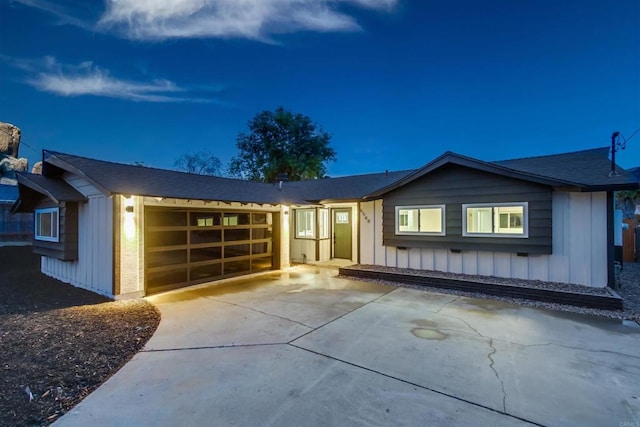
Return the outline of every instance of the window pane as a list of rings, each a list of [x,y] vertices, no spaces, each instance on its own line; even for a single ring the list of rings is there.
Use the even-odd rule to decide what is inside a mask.
[[[186,231],[161,231],[157,232],[147,232],[146,237],[147,241],[145,243],[150,247],[172,246],[175,245],[186,245],[187,241],[187,235]]]
[[[442,233],[442,208],[427,208],[419,210],[420,226],[420,232],[437,233]]]
[[[262,258],[252,259],[251,262],[251,271],[267,270],[272,268],[272,257],[260,257]]]
[[[320,209],[318,212],[319,216],[318,218],[319,232],[319,238],[329,238],[329,209]]]
[[[209,247],[211,248],[206,248],[190,249],[190,262],[196,262],[212,260],[217,260],[222,258],[222,247]]]
[[[187,269],[181,269],[179,270],[162,271],[152,272],[150,271],[146,273],[147,275],[147,282],[150,287],[162,286],[167,285],[177,285],[187,282]]]
[[[481,207],[477,208],[469,207],[467,210],[467,233],[492,233],[492,207]]]
[[[242,273],[250,271],[251,265],[249,260],[241,260],[243,261],[225,262],[224,265],[224,273],[225,275]]]
[[[255,239],[260,239],[271,238],[272,236],[272,231],[271,229],[263,228],[258,228],[256,229],[252,229],[252,239],[257,240]]]
[[[149,252],[146,256],[147,267],[151,268],[169,265],[182,264],[187,264],[187,254],[186,250],[179,250],[177,251]]]
[[[224,247],[224,257],[227,258],[237,257],[242,256],[246,256],[250,255],[250,244],[244,244],[242,245],[230,245]]]
[[[59,238],[58,237],[58,211],[54,211],[52,212],[51,213],[51,237],[55,239]]]
[[[190,217],[190,225],[193,226],[200,227],[221,226],[221,214],[214,212],[191,212]]]
[[[187,216],[186,211],[178,211],[166,210],[160,211],[150,210],[146,212],[145,219],[147,226],[151,227],[178,226],[187,226]]]
[[[252,246],[252,253],[253,255],[260,254],[265,254],[270,252],[270,243],[266,242],[262,242],[264,243],[254,243]]]
[[[502,206],[493,208],[496,221],[496,233],[511,234],[524,234],[524,210],[523,206]]]
[[[311,209],[300,209],[296,211],[296,237],[302,237],[313,238],[314,236],[315,210]]]
[[[241,241],[250,239],[250,229],[224,229],[224,238],[225,242],[234,241]]]
[[[211,265],[198,266],[190,268],[190,281],[199,281],[220,276],[221,276],[222,266],[221,264],[209,264]]]
[[[409,209],[398,209],[398,228],[400,232],[419,232],[419,210],[414,208]]]
[[[210,243],[214,243],[221,242],[222,238],[222,230],[192,230],[191,233],[191,239],[190,243],[193,244]]]
[[[250,223],[250,213],[224,213],[223,224],[224,226],[228,226],[249,225]]]
[[[252,224],[256,225],[263,224],[267,224],[267,213],[253,213],[252,216]]]
[[[51,231],[52,223],[52,216],[51,212],[47,212],[45,213],[41,213],[40,216],[41,225],[40,226],[40,236],[45,237],[52,237]]]

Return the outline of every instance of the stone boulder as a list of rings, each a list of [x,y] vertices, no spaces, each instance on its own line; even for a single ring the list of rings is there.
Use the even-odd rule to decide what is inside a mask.
[[[31,173],[34,174],[42,174],[42,161],[37,161],[32,168]]]
[[[16,178],[15,177],[15,172],[24,172],[28,170],[28,160],[25,158],[18,158],[6,157],[1,159],[0,160],[0,177],[4,177],[12,179]]]
[[[11,124],[7,123],[0,122],[0,154],[14,158],[18,158],[19,147],[21,136],[21,132],[19,128]]]
[[[17,180],[4,177],[0,177],[0,185],[17,185]]]

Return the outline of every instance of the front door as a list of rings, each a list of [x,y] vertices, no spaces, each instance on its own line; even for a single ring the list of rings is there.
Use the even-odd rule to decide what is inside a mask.
[[[352,237],[351,214],[351,209],[347,208],[348,209],[333,209],[333,245],[334,243],[333,254],[333,258],[352,259]]]

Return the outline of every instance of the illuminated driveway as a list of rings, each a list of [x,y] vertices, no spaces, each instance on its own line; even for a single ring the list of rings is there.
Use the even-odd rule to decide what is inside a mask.
[[[640,328],[588,317],[520,307],[493,301],[424,292],[337,278],[335,270],[316,267],[298,267],[291,270],[148,298],[163,312],[159,328],[144,350],[108,381],[55,424],[60,426],[113,425],[524,425],[528,422],[544,425],[640,425]]]

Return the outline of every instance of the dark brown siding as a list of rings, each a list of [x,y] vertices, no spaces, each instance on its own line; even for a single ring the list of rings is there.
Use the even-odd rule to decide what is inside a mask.
[[[456,165],[447,165],[384,196],[383,201],[383,242],[384,246],[405,247],[420,247],[507,252],[518,252],[534,254],[550,254],[552,249],[552,189],[546,186],[501,176]],[[462,237],[462,204],[477,203],[504,203],[507,202],[528,202],[529,230],[529,238]],[[395,234],[395,206],[438,205],[446,204],[446,236],[412,236]]]
[[[36,208],[48,208],[59,207],[59,241],[55,242],[41,241],[34,238],[33,245],[33,251],[38,254],[56,258],[65,261],[70,261],[77,260],[78,256],[78,202],[62,202],[59,206],[52,204],[43,203]]]

